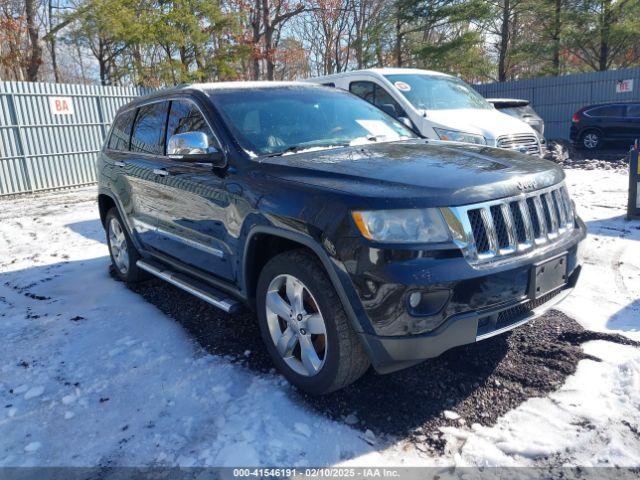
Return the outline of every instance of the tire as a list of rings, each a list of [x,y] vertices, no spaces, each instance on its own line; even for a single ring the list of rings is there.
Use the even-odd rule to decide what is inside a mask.
[[[293,250],[274,256],[264,267],[259,277],[256,294],[257,313],[262,339],[278,370],[294,385],[305,392],[315,395],[323,395],[345,387],[360,378],[369,368],[370,362],[357,335],[352,329],[340,300],[324,269],[314,255],[304,250]]]
[[[601,148],[602,144],[602,136],[599,131],[593,130],[587,130],[581,135],[580,140],[580,145],[582,149],[590,151],[595,151]]]
[[[147,279],[148,275],[137,266],[137,260],[141,258],[132,242],[119,214],[115,207],[109,210],[105,218],[105,227],[107,242],[113,270],[118,277],[123,281],[129,283],[135,283]]]

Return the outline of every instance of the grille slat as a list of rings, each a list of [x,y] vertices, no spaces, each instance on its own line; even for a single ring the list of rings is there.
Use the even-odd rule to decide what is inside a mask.
[[[574,227],[573,210],[565,187],[562,186],[540,192],[533,192],[525,196],[479,204],[477,206],[461,207],[468,218],[470,229],[469,236],[473,243],[473,253],[476,261],[484,261],[497,257],[505,256],[530,249],[553,240]]]
[[[540,155],[540,148],[538,140],[535,135],[529,134],[518,134],[516,135],[502,136],[497,139],[497,146],[501,148],[510,149],[519,151],[522,150],[525,154]]]

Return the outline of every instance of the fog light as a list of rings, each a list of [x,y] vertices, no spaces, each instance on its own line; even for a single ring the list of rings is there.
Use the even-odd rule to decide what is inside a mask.
[[[407,295],[406,300],[409,313],[414,316],[429,316],[438,314],[445,307],[449,300],[451,293],[449,290],[437,290],[433,291],[413,291]]]
[[[411,308],[417,308],[420,304],[422,298],[422,294],[419,292],[414,292],[410,294],[409,299],[409,304]]]

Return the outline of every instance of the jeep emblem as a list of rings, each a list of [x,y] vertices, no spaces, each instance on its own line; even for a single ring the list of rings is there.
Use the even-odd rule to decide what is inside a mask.
[[[531,180],[523,181],[522,180],[517,182],[517,187],[521,190],[523,191],[528,190],[532,190],[537,188],[537,184],[535,180]]]

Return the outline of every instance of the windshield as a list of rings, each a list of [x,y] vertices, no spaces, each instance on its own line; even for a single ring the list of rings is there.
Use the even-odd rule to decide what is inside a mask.
[[[394,141],[416,137],[409,129],[369,103],[343,91],[318,87],[283,87],[279,88],[245,89],[210,91],[211,99],[234,135],[244,150],[255,155],[271,155],[315,149],[379,142]]]
[[[390,81],[406,98],[416,109],[425,110],[460,109],[489,109],[493,108],[487,101],[470,86],[461,80],[454,77],[449,77],[419,74],[402,74],[398,75],[385,75],[386,79]]]

